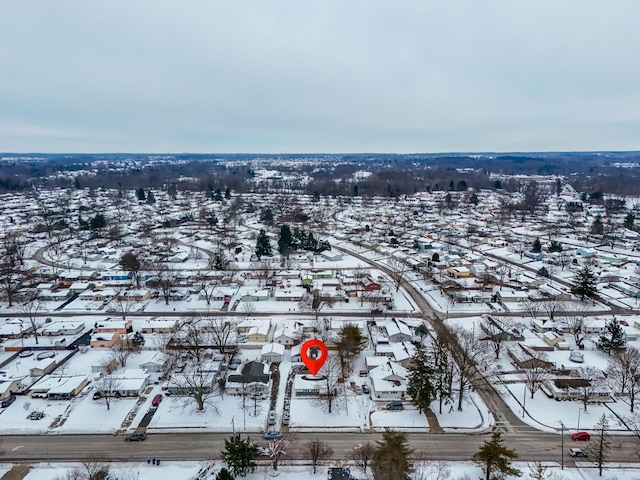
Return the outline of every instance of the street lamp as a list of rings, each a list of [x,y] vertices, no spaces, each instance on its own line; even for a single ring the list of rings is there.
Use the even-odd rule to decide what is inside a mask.
[[[525,410],[526,400],[527,386],[525,382],[523,397],[523,401],[522,408],[523,406],[522,416],[524,419],[525,415],[526,409]]]
[[[580,430],[579,426],[580,424],[580,418],[581,408],[580,406],[578,413],[578,415],[577,430],[575,431],[579,432]]]

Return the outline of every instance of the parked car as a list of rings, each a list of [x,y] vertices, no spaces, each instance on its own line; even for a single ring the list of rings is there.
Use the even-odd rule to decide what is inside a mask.
[[[16,398],[15,394],[10,396],[2,400],[1,405],[2,408],[5,408],[9,406],[13,403],[15,402]]]
[[[363,390],[361,386],[359,385],[355,385],[354,389],[355,393],[359,395],[363,393]]]
[[[364,394],[370,394],[370,389],[368,385],[366,384],[362,384],[362,390]]]
[[[386,406],[387,410],[402,410],[404,409],[404,405],[403,404],[401,401],[395,401],[388,403]]]
[[[157,407],[161,402],[163,398],[163,396],[162,394],[158,394],[156,395],[155,395],[152,401],[152,406]]]
[[[586,457],[589,455],[585,451],[579,448],[570,448],[569,451],[569,455],[572,457]]]
[[[142,431],[133,431],[135,432],[130,432],[125,435],[125,441],[142,441],[146,439],[146,432]]]
[[[282,433],[278,431],[269,431],[263,433],[263,439],[271,440],[275,439],[279,439],[282,438]]]
[[[575,441],[589,441],[590,439],[590,435],[587,431],[582,431],[572,434],[572,439]]]
[[[277,415],[275,410],[272,410],[268,412],[268,414],[267,421],[268,425],[273,425],[276,423]]]

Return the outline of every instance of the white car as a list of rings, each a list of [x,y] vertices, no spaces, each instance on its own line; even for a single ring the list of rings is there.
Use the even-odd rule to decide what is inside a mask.
[[[572,457],[587,457],[588,455],[585,451],[580,448],[570,448],[569,451],[569,455]]]

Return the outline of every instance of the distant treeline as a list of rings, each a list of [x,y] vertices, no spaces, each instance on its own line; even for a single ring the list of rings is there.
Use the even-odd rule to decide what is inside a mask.
[[[225,154],[221,155],[186,154],[180,155],[132,154],[32,154],[4,154],[0,166],[0,191],[13,191],[34,188],[104,188],[126,190],[145,188],[161,189],[173,186],[180,190],[230,189],[236,193],[257,192],[305,193],[317,195],[401,196],[425,191],[500,188],[510,191],[518,190],[522,183],[514,179],[497,181],[489,174],[514,175],[562,175],[579,191],[623,195],[640,195],[640,152],[578,152],[573,153],[499,154],[415,154],[411,155],[367,154],[334,155],[330,154],[294,155]],[[256,170],[264,167],[279,173],[267,178],[256,178]]]

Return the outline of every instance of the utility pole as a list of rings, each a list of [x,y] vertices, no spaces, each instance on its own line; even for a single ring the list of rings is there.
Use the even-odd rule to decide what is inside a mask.
[[[561,429],[561,470],[565,469],[564,468],[564,429],[565,427],[562,421],[560,421]]]

